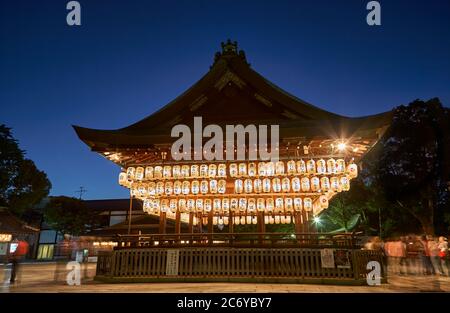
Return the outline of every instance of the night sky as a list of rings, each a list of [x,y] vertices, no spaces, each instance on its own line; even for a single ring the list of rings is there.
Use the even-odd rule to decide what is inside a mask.
[[[298,97],[327,110],[347,116],[360,116],[382,112],[417,99],[439,97],[446,107],[450,105],[450,0],[420,1],[380,1],[382,9],[382,26],[368,26],[366,22],[366,0],[324,1],[143,1],[81,0],[82,26],[69,27],[66,23],[66,1],[23,0],[5,1],[1,0],[0,12],[0,121],[13,129],[13,133],[29,157],[48,174],[53,186],[51,195],[77,196],[75,192],[82,185],[89,191],[83,197],[89,199],[128,197],[128,192],[116,183],[120,168],[93,152],[78,139],[71,125],[103,129],[113,129],[127,126],[154,112],[183,92],[207,72],[220,43],[228,38],[236,40],[254,69],[277,85]]]

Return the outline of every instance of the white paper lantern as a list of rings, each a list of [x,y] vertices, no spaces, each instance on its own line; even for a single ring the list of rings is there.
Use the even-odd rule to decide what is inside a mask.
[[[243,177],[241,176],[246,176],[247,174],[247,167],[246,163],[240,163],[238,167],[238,176]]]
[[[285,172],[284,162],[280,161],[277,161],[275,165],[275,169],[276,175],[283,175]]]
[[[229,172],[231,177],[237,177],[238,175],[238,168],[237,164],[233,163],[231,164],[230,164],[229,168]]]
[[[264,162],[259,162],[258,165],[258,175],[261,176],[266,176],[266,163]]]
[[[332,158],[327,160],[327,171],[329,174],[333,174],[336,173],[336,163],[334,159]]]
[[[182,192],[184,195],[188,195],[190,192],[190,182],[188,181],[183,181],[182,186]]]
[[[199,166],[194,164],[195,165],[191,165],[190,172],[190,177],[194,178],[198,178],[200,176],[199,173]]]
[[[300,160],[296,162],[297,172],[299,174],[304,174],[308,171],[306,169],[306,164],[304,160]]]
[[[218,167],[217,172],[218,176],[222,177],[226,177],[226,164],[219,164]]]
[[[199,193],[200,186],[199,181],[195,180],[193,182],[192,180],[191,187],[191,193],[195,195]]]
[[[292,175],[296,173],[296,164],[294,160],[291,160],[287,162],[287,174]]]
[[[300,178],[296,177],[292,178],[292,190],[295,192],[300,192],[301,188]]]
[[[250,179],[245,179],[244,184],[244,192],[247,193],[252,193],[253,187],[253,181]]]
[[[253,189],[255,193],[261,193],[262,191],[262,183],[261,179],[258,178],[253,181]]]
[[[155,166],[154,169],[153,175],[155,179],[161,179],[163,176],[163,170],[162,166]]]
[[[313,192],[315,192],[319,190],[320,188],[320,179],[318,177],[314,176],[310,179],[310,183],[311,185],[310,187]]]
[[[220,181],[219,179],[218,186],[218,191],[220,194],[224,194],[226,191],[226,180],[221,179]]]
[[[282,180],[281,187],[282,185],[282,191],[285,192],[290,192],[290,179],[286,177],[285,176]]]
[[[323,191],[328,191],[330,188],[330,182],[328,177],[321,177],[320,181],[321,185],[322,192]]]
[[[147,166],[145,169],[145,179],[152,179],[153,177],[153,167],[151,166]]]
[[[210,193],[214,194],[217,193],[218,189],[218,184],[217,180],[213,179],[209,181],[209,185]]]
[[[262,184],[264,194],[265,193],[267,193],[271,191],[271,180],[268,178],[264,178]]]
[[[280,192],[281,190],[281,180],[278,178],[273,178],[272,181],[272,188],[274,192]]]
[[[172,173],[172,169],[171,166],[164,166],[163,169],[163,176],[165,179],[170,178]]]
[[[236,179],[235,182],[235,193],[239,194],[243,192],[243,181],[240,179]]]
[[[256,176],[257,172],[257,168],[255,163],[253,162],[252,162],[248,164],[248,176],[252,177]]]
[[[308,160],[306,164],[307,172],[309,174],[315,174],[316,171],[315,162],[313,159],[309,159],[311,160]]]
[[[308,177],[302,177],[301,182],[302,191],[306,192],[310,191],[310,182]]]
[[[216,177],[217,171],[217,165],[213,164],[210,164],[208,167],[208,175],[211,179],[212,178]]]

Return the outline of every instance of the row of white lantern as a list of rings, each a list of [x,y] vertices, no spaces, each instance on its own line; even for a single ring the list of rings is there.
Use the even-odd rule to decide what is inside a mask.
[[[282,178],[273,178],[272,180],[268,178],[262,179],[247,179],[243,180],[239,179],[235,179],[235,186],[234,190],[236,194],[247,193],[267,193],[272,192],[276,193],[283,192],[315,192],[331,190],[337,192],[350,190],[350,181],[349,177],[345,175],[340,177],[334,176],[330,178],[324,176],[320,178],[316,176],[310,177],[305,176],[301,178],[295,177],[291,179],[286,177]]]
[[[248,216],[236,216],[232,217],[224,216],[214,216],[212,220],[213,225],[229,225],[231,218],[234,225],[252,225],[250,224],[256,225],[258,222],[258,217],[256,216],[246,215]],[[288,224],[295,223],[294,218],[290,215],[279,215],[269,216],[265,215],[264,218],[264,224]],[[209,222],[207,217],[199,218],[194,216],[193,221],[194,226],[201,224],[206,226]]]
[[[336,160],[332,158],[326,161],[323,159],[316,160],[312,159],[306,161],[302,160],[295,161],[290,159],[286,164],[282,161],[274,162],[269,162],[231,163],[228,170],[230,177],[244,177],[267,176],[305,174],[316,174],[320,175],[331,174],[342,174],[346,172],[351,176],[357,176],[357,168],[355,164],[350,164],[346,167],[345,159],[340,159]],[[138,181],[158,179],[201,178],[227,177],[227,164],[200,164],[202,165],[195,164],[191,165],[174,165],[138,167],[128,167],[126,173],[121,174],[120,180]]]
[[[287,197],[283,198],[225,198],[203,199],[199,198],[177,199],[143,199],[143,209],[147,212],[157,214],[160,212],[170,212],[174,213],[178,210],[183,213],[193,212],[206,213],[213,212],[217,213],[240,212],[244,213],[263,212],[273,212],[277,213],[284,212],[299,212],[303,210],[308,211],[315,211],[327,208],[330,195],[322,195],[315,201],[309,197],[302,198],[298,197],[294,198]]]
[[[295,177],[291,179],[286,177],[282,178],[248,179],[242,180],[237,178],[234,183],[234,192],[238,194],[245,193],[271,193],[292,192],[296,193],[301,192],[325,192],[330,190],[335,192],[346,191],[350,190],[350,181],[349,177],[345,175],[340,177],[334,176],[330,178],[324,176],[320,178],[316,176],[310,177]],[[176,181],[165,181],[142,183],[135,183],[131,184],[131,192],[133,196],[137,197],[171,195],[226,194],[226,180],[220,180],[210,179],[212,180]]]

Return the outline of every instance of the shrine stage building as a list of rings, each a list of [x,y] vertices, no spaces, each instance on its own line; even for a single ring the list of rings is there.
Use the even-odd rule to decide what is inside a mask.
[[[363,156],[374,146],[390,125],[392,112],[357,118],[346,117],[323,110],[287,93],[263,77],[251,68],[243,51],[238,49],[236,42],[226,41],[216,54],[210,70],[188,90],[155,113],[129,126],[115,130],[99,130],[74,126],[77,136],[94,151],[120,167],[119,184],[130,190],[130,213],[133,199],[141,201],[144,212],[159,218],[159,233],[149,233],[130,227],[128,234],[117,235],[114,251],[99,255],[96,278],[105,281],[241,281],[366,283],[367,263],[373,260],[379,264],[379,276],[385,279],[382,255],[376,251],[361,250],[353,233],[334,234],[318,233],[314,222],[335,195],[350,190],[351,180],[358,176],[358,166]],[[260,130],[266,125],[269,130],[276,124],[278,132],[267,135],[267,141],[256,144],[244,135],[244,140],[227,141],[210,149],[216,155],[233,155],[234,159],[210,158],[206,160],[198,155],[205,151],[197,146],[173,150],[173,143],[180,138],[172,137],[174,127],[180,125],[191,130],[194,137],[199,132],[194,122],[200,117],[203,125],[216,125],[224,129],[229,125],[253,125]],[[268,160],[250,153],[276,151],[278,158]],[[209,138],[201,137],[200,147],[205,147]],[[238,151],[244,151],[244,157],[237,158]],[[169,232],[166,226],[168,220],[173,226]]]

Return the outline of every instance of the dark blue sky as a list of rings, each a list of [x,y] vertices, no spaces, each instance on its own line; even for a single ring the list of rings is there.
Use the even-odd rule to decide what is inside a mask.
[[[91,151],[76,136],[70,124],[95,128],[112,129],[126,126],[150,114],[176,97],[206,73],[221,42],[229,38],[236,40],[254,69],[273,82],[296,96],[330,111],[349,116],[367,115],[389,110],[395,106],[408,103],[417,98],[439,97],[447,107],[450,103],[450,0],[416,1],[382,1],[382,27],[369,27],[366,23],[366,0],[326,1],[146,1],[81,0],[83,24],[79,27],[66,26],[66,1],[23,0],[1,1],[0,10],[0,122],[13,128],[14,134],[27,154],[49,177],[53,185],[52,195],[75,195],[74,191],[82,185],[88,190],[85,199],[126,197],[128,192],[117,184],[118,167]]]

